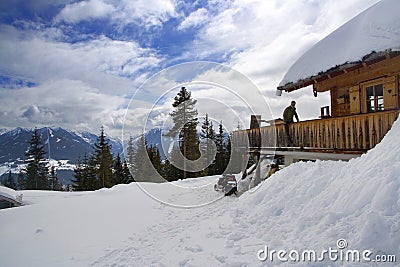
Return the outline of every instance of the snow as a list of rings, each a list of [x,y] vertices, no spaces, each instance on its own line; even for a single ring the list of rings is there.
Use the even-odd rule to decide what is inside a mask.
[[[21,171],[26,169],[27,165],[24,160],[22,160],[18,158],[16,161],[8,162],[1,164],[0,165],[0,175],[2,175],[10,171],[14,174],[18,174]],[[50,159],[45,159],[44,162],[46,163],[47,167],[50,167],[54,166],[56,171],[57,170],[68,170],[73,171],[76,167],[76,165],[72,163],[67,163],[71,160],[65,159],[60,160]]]
[[[218,176],[179,181],[169,184],[139,184],[119,185],[112,188],[89,192],[22,191],[25,206],[17,208],[0,210],[0,258],[3,266],[232,266],[256,266],[291,265],[291,261],[283,263],[277,260],[263,262],[258,259],[258,253],[266,247],[276,250],[309,250],[338,249],[336,242],[340,239],[345,239],[350,250],[371,250],[373,254],[394,255],[400,260],[400,146],[400,122],[396,121],[392,129],[376,147],[360,157],[346,162],[323,161],[295,163],[273,175],[256,188],[238,197],[223,197],[211,188]],[[169,203],[183,204],[210,203],[196,208],[180,208],[158,201],[146,193],[152,194]],[[327,260],[319,265],[346,266],[345,262]],[[302,266],[316,266],[316,262],[302,262]],[[347,266],[358,266],[363,263],[347,263]]]
[[[0,175],[4,174],[5,173],[9,170],[9,167],[7,163],[7,165],[3,164],[1,165],[0,166]]]
[[[400,1],[396,0],[383,0],[369,8],[339,28],[316,44],[295,62],[284,77],[279,86],[283,86],[291,82],[296,82],[302,79],[308,78],[322,71],[326,71],[331,68],[349,62],[361,61],[362,57],[372,52],[384,51],[389,49],[396,50],[400,49],[400,17],[398,12],[400,9]]]
[[[16,199],[18,195],[17,191],[14,190],[0,185],[0,195],[4,196],[11,199]]]
[[[51,159],[47,159],[43,161],[46,162],[47,167],[55,167],[56,170],[69,170],[73,171],[76,167],[76,165],[74,164],[68,163],[69,161],[68,159],[58,160]]]

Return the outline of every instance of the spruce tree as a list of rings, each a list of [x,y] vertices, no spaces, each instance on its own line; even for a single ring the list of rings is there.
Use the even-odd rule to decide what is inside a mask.
[[[124,183],[128,184],[135,181],[133,178],[133,177],[129,168],[128,165],[127,161],[125,160],[123,164],[124,181]]]
[[[113,162],[113,157],[111,153],[111,146],[106,138],[103,127],[101,127],[101,133],[97,141],[94,146],[95,152],[94,150],[93,156],[89,162],[89,164],[95,171],[98,183],[97,188],[105,188],[103,187],[109,188],[114,185],[113,180],[113,174],[112,170]]]
[[[41,145],[41,140],[37,129],[35,128],[30,141],[29,142],[29,147],[26,153],[27,160],[25,161],[28,163],[26,169],[26,180],[24,189],[36,189],[45,190],[50,189],[48,175],[48,169],[44,160],[44,156],[45,154],[42,143]]]
[[[127,147],[126,160],[126,164],[127,164],[126,168],[128,168],[132,170],[133,173],[135,169],[136,154],[134,148],[134,143],[133,138],[134,137],[130,136]],[[130,171],[128,176],[128,170],[125,170],[126,175],[128,180],[127,183],[133,182],[135,177],[133,177],[133,174],[132,175]]]
[[[181,154],[180,148],[176,146],[174,146],[171,151],[170,156],[173,161],[171,162],[168,160],[166,160],[164,170],[165,168],[165,177],[167,181],[176,181],[180,179],[184,179],[184,172],[180,169],[175,166],[181,166],[184,164],[178,160],[182,158],[178,156]]]
[[[140,182],[164,182],[164,180],[161,176],[161,168],[162,170],[161,163],[160,154],[158,150],[148,146],[144,134],[142,134],[137,142],[137,149],[135,155],[134,173],[135,181]]]
[[[85,167],[80,158],[79,158],[76,163],[76,165],[74,169],[74,177],[71,181],[72,183],[72,187],[74,191],[83,191],[85,190],[83,185],[84,183],[84,168],[88,168],[87,167],[86,165]],[[86,152],[85,154],[85,158],[87,158],[86,156]]]
[[[142,182],[146,181],[150,181],[148,170],[150,166],[149,162],[147,158],[147,148],[146,150],[147,143],[143,133],[139,138],[136,143],[136,152],[134,157],[134,161],[132,169],[133,171],[133,176],[136,182],[137,181]]]
[[[63,191],[63,187],[61,183],[58,178],[55,167],[56,166],[52,166],[50,170],[50,184],[51,190],[58,191]]]
[[[166,181],[172,181],[171,178],[172,177],[171,172],[171,164],[168,158],[167,158],[163,161],[162,166],[162,175]]]
[[[3,185],[7,187],[15,190],[16,188],[17,190],[17,185],[11,172],[11,170],[9,170],[8,175],[7,177],[3,178]]]
[[[173,120],[174,124],[172,128],[167,134],[167,136],[174,137],[178,136],[180,144],[180,149],[185,159],[191,160],[195,160],[200,157],[199,144],[196,127],[198,123],[197,112],[195,108],[197,101],[191,98],[191,93],[183,86],[174,99],[174,103],[171,105],[175,108],[170,114]],[[197,175],[194,173],[187,173],[186,162],[185,160],[184,163],[183,178],[191,177],[195,177]]]
[[[212,144],[215,138],[215,130],[214,130],[212,122],[208,119],[208,114],[206,114],[201,128],[201,132],[200,137],[202,141],[201,146],[202,150],[204,151],[205,159],[205,163],[211,164],[207,167],[206,171],[206,175],[213,175],[214,173],[214,165],[213,161],[212,156],[215,152],[214,150],[214,146],[212,146]]]
[[[26,188],[26,179],[24,173],[22,169],[21,168],[18,174],[17,181],[17,188],[18,190],[22,190]]]
[[[224,133],[222,122],[219,125],[217,135],[216,133],[215,140],[216,148],[217,150],[215,168],[215,174],[222,174],[226,167],[226,152],[224,140],[225,132]]]
[[[125,174],[122,162],[120,156],[120,154],[118,153],[116,158],[115,158],[113,166],[113,170],[114,184],[120,184],[125,183]]]
[[[156,146],[155,146],[152,145],[147,147],[147,153],[154,168],[158,173],[160,175],[164,174],[163,173],[162,167],[161,156],[159,150]]]
[[[98,189],[98,183],[96,175],[96,171],[94,168],[94,161],[88,157],[86,153],[85,152],[83,159],[84,160],[78,159],[76,167],[74,170],[74,178],[72,181],[72,189],[75,191],[89,191]]]

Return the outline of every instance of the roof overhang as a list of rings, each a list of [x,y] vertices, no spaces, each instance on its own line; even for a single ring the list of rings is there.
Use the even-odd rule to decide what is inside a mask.
[[[382,61],[385,60],[400,56],[400,51],[396,50],[386,50],[388,51],[374,52],[364,56],[360,61],[352,62],[347,62],[340,65],[335,66],[324,72],[321,72],[316,75],[293,82],[287,83],[286,85],[277,87],[277,90],[288,92],[294,91],[302,88],[322,82],[326,80],[332,79],[336,79],[340,76],[352,71],[370,66]],[[322,89],[316,91],[327,91]]]

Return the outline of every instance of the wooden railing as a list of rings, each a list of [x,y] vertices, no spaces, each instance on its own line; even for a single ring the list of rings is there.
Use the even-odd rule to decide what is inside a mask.
[[[289,127],[294,146],[321,149],[330,149],[344,151],[365,151],[373,147],[382,140],[385,134],[389,131],[399,114],[399,110],[392,110],[373,113],[355,115],[342,117],[328,118],[304,121],[296,123],[292,123]],[[273,126],[269,126],[248,130],[241,130],[233,132],[233,145],[237,148],[276,148],[288,146],[283,123]]]

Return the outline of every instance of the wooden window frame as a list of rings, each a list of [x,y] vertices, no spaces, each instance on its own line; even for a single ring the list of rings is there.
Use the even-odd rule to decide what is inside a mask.
[[[364,113],[372,113],[386,110],[387,108],[385,105],[384,88],[386,84],[391,83],[393,83],[397,80],[393,77],[382,77],[376,79],[361,83],[360,82],[361,94],[361,98],[360,96],[361,104],[361,112]],[[368,101],[367,96],[367,88],[371,88],[372,87],[374,97]],[[382,94],[377,97],[376,90],[377,86],[381,86]],[[373,104],[373,110],[369,109],[368,104],[366,104],[370,101],[374,101]]]

